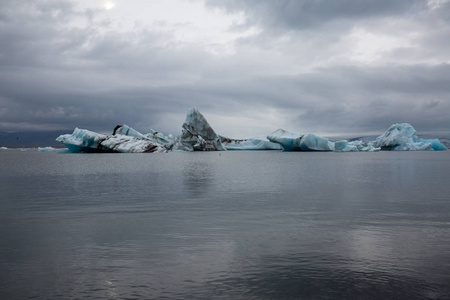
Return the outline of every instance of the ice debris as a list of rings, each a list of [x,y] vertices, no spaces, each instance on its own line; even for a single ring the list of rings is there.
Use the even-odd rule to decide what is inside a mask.
[[[343,140],[334,142],[311,133],[302,134],[280,129],[270,134],[266,137],[256,137],[245,139],[234,139],[217,135],[205,118],[196,108],[192,107],[188,111],[185,121],[182,126],[181,136],[175,137],[152,130],[148,134],[143,134],[127,125],[119,125],[115,127],[112,134],[102,134],[83,129],[75,128],[73,133],[59,136],[56,140],[63,143],[70,152],[99,152],[142,153],[176,151],[213,151],[236,150],[268,150],[303,151],[370,152],[384,150],[402,151],[421,150],[447,150],[446,146],[437,139],[418,139],[415,129],[409,123],[394,124],[385,132],[373,141],[366,142],[361,140],[351,141]]]
[[[42,152],[46,152],[59,151],[60,149],[52,147],[48,146],[50,147],[38,147],[38,151]]]

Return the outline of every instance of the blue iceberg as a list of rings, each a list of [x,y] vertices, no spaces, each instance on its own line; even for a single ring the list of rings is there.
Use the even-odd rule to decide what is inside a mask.
[[[346,140],[331,142],[326,138],[310,134],[301,134],[286,130],[280,129],[267,136],[269,141],[280,144],[284,151],[324,151],[347,152],[371,152],[383,150],[384,151],[415,151],[438,150],[447,150],[446,146],[437,139],[418,139],[415,129],[409,123],[403,123],[399,124],[394,124],[374,141],[367,142],[359,140],[349,142]]]
[[[440,150],[447,150],[446,146],[437,139],[426,140],[418,139],[416,131],[410,124],[406,123],[392,124],[388,129],[373,142],[375,147],[379,147],[383,150],[402,151],[411,151]]]
[[[334,151],[335,149],[334,143],[323,137],[317,136],[311,133],[305,134],[301,134],[286,130],[282,129],[279,129],[266,137],[271,142],[280,144],[280,145],[284,151]]]

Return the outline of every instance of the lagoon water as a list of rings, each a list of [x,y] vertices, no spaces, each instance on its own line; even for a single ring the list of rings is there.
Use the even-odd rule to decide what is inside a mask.
[[[450,299],[450,152],[308,153],[289,153],[276,151],[145,154],[63,154],[51,152],[0,150],[0,299],[393,299]]]

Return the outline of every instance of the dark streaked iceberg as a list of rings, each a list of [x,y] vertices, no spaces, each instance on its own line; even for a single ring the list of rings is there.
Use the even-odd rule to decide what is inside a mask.
[[[188,110],[185,121],[182,127],[182,133],[168,148],[172,150],[185,151],[222,151],[226,150],[219,137],[201,113],[194,106]]]
[[[88,130],[76,128],[73,133],[59,136],[56,140],[63,143],[68,148],[70,152],[76,153],[81,152],[89,153],[96,152],[100,153],[105,152],[132,153],[142,153],[161,152],[165,151],[165,147],[145,138],[137,138],[137,137],[120,134],[108,135],[96,133]]]

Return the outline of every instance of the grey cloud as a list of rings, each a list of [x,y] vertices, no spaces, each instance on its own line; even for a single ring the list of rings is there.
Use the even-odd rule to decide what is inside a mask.
[[[263,0],[234,0],[230,1],[208,0],[206,4],[210,7],[225,9],[228,13],[233,13],[242,11],[248,16],[247,25],[258,25],[268,28],[280,28],[296,30],[300,30],[307,29],[323,25],[325,23],[338,20],[355,21],[369,18],[398,16],[400,14],[407,14],[416,9],[424,9],[427,5],[426,1],[420,0],[403,0],[397,1],[381,0],[383,1],[376,0],[354,1],[350,0],[340,1],[312,0],[283,0],[279,1]]]

